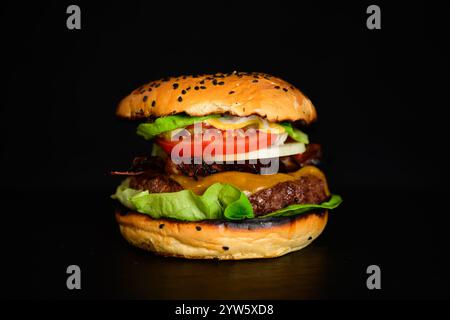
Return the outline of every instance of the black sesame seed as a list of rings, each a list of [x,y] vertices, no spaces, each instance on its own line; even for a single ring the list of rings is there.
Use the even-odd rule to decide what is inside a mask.
[[[232,94],[236,91],[230,91],[229,94]]]
[[[224,81],[220,81],[222,82],[218,82],[218,85],[224,85]]]
[[[225,246],[221,247],[224,248],[222,249],[226,251],[229,250],[229,247]]]
[[[154,107],[155,107],[156,103],[155,99],[154,101],[153,99],[151,106]]]
[[[217,85],[217,80],[215,79],[212,81],[213,85]]]
[[[254,80],[251,82],[256,83],[258,82],[258,80]]]
[[[199,231],[201,231],[202,228],[200,226],[196,226],[196,230]]]
[[[179,85],[178,83],[174,83],[173,85],[173,89],[177,89]]]
[[[192,88],[190,86],[186,88],[186,91],[188,91]]]
[[[308,240],[312,240],[312,239],[311,235],[308,239]]]
[[[258,79],[259,79],[259,76],[258,75],[254,75],[253,78]]]
[[[276,86],[273,88],[277,89],[280,89],[280,86]]]
[[[149,86],[148,91],[151,92],[152,90],[151,86],[150,88]]]
[[[155,88],[158,88],[160,85],[160,83],[156,83],[158,84],[155,84]]]
[[[148,98],[148,96],[144,96],[143,98],[143,102],[146,102]]]
[[[206,86],[200,86],[201,89],[206,89]]]
[[[183,95],[186,94],[186,90],[182,90],[181,92]]]
[[[178,98],[179,103],[180,102],[182,101],[182,97],[180,95]]]
[[[199,90],[199,87],[197,86],[194,87],[195,90]]]
[[[203,84],[206,82],[203,80],[198,83]]]
[[[294,89],[294,86],[291,85],[290,88],[293,89]]]
[[[164,224],[160,224],[159,227],[160,229],[164,228],[165,225]]]
[[[182,79],[186,79],[187,77],[188,76],[183,76]]]
[[[283,91],[287,92],[289,90],[287,88],[283,88]]]

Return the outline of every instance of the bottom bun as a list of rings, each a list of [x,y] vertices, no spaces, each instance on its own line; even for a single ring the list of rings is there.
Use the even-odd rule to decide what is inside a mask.
[[[120,230],[125,239],[134,246],[166,256],[182,257],[192,259],[212,259],[229,260],[263,258],[274,258],[304,248],[320,235],[325,227],[328,217],[328,211],[312,212],[291,217],[253,219],[240,221],[208,220],[193,222],[188,222],[169,219],[154,219],[146,215],[134,212],[123,212],[116,210],[116,219],[119,224]]]

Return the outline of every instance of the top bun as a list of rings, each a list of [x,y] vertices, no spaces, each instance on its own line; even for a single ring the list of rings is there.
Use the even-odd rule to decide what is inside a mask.
[[[158,117],[185,112],[187,114],[193,116],[200,116],[212,114],[224,114],[240,116],[258,115],[272,122],[287,121],[302,121],[308,124],[315,120],[317,116],[316,111],[311,101],[296,88],[283,80],[263,73],[236,72],[230,73],[218,73],[210,75],[193,75],[165,78],[146,84],[135,90],[121,101],[115,113],[120,117],[130,119],[143,119],[151,117]]]

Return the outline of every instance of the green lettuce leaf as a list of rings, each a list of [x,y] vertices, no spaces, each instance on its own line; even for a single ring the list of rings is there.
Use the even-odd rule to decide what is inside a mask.
[[[329,209],[334,209],[342,203],[342,198],[338,195],[332,195],[329,200],[320,204],[294,204],[266,215],[258,217],[260,218],[273,217],[291,216],[304,213],[316,208]]]
[[[224,208],[225,208],[224,213],[225,218],[232,220],[240,220],[246,218],[254,218],[253,208],[249,200],[245,194],[235,187],[229,184],[223,185],[223,187],[219,195],[219,199]]]
[[[219,219],[238,220],[255,218],[252,206],[249,200],[245,194],[231,184],[216,183],[212,185],[200,196],[189,190],[183,190],[178,192],[168,193],[150,193],[147,191],[142,191],[129,188],[129,179],[125,179],[117,189],[112,198],[118,200],[128,208],[150,216],[155,219],[162,218],[171,218],[179,220],[192,221],[196,221],[208,219]],[[342,198],[338,195],[332,195],[329,200],[320,204],[298,204],[289,206],[258,218],[291,216],[308,212],[316,208],[333,209],[340,205]]]
[[[297,141],[308,145],[309,141],[308,135],[299,130],[299,129],[292,127],[292,124],[288,122],[282,122],[284,123],[280,123],[280,124],[285,130],[288,135],[293,139]]]
[[[141,123],[137,128],[137,134],[143,137],[147,140],[153,139],[156,136],[162,133],[191,125],[195,123],[203,121],[211,118],[220,117],[220,115],[210,115],[198,117],[186,115],[187,114],[178,114],[174,115],[157,118],[154,122],[150,123]]]
[[[168,193],[150,193],[147,191],[140,191],[129,188],[129,182],[127,178],[117,189],[115,195],[112,196],[130,209],[146,214],[156,219],[161,218],[171,218],[188,221],[196,221],[208,219],[220,219],[224,218],[236,220],[254,217],[253,210],[251,205],[246,195],[238,189],[229,184],[216,183],[212,185],[200,196],[189,190],[183,190],[178,192]]]
[[[115,194],[111,196],[111,198],[117,200],[123,204],[123,205],[132,210],[136,210],[136,206],[132,203],[130,199],[134,196],[141,192],[140,190],[136,190],[131,188],[129,188],[129,179],[126,179],[118,186]]]

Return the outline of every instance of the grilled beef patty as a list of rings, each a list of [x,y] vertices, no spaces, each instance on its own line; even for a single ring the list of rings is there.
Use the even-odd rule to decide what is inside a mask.
[[[328,199],[325,190],[324,181],[312,175],[308,175],[295,180],[279,183],[272,187],[254,193],[248,196],[254,210],[255,216],[264,215],[286,207],[293,204],[299,204],[303,203],[318,204]],[[175,192],[183,190],[183,187],[167,176],[162,174],[143,174],[130,177],[130,187],[134,189],[143,190],[147,190],[151,193],[158,193]]]
[[[326,195],[324,181],[312,175],[304,176],[297,180],[288,181],[279,183],[272,187],[254,193],[249,196],[249,199],[253,207],[254,212],[256,216],[263,215],[279,210],[293,204],[300,204],[304,203],[313,204],[317,204],[327,200],[328,196]]]
[[[151,174],[142,174],[130,177],[129,187],[134,189],[141,190],[147,190],[151,193],[159,193],[176,192],[184,189],[175,181],[171,179],[166,175],[162,174],[153,173]]]

